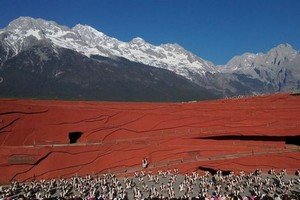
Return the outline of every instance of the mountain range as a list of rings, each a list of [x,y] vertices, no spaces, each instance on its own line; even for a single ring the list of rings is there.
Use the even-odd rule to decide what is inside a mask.
[[[177,44],[164,44],[157,46],[151,44],[140,38],[135,38],[128,42],[124,42],[106,35],[87,25],[78,24],[72,28],[60,25],[55,22],[27,17],[21,17],[8,24],[8,26],[0,30],[0,96],[77,99],[125,101],[185,101],[221,98],[226,96],[247,95],[262,93],[268,93],[292,91],[300,89],[300,52],[295,50],[288,44],[281,44],[266,53],[248,53],[232,58],[225,66],[218,66],[195,55]]]

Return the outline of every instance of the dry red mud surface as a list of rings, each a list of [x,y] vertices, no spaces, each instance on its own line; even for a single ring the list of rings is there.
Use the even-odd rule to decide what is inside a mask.
[[[277,170],[286,168],[289,173],[294,173],[300,166],[299,136],[300,132],[300,97],[287,94],[274,95],[236,99],[183,103],[140,103],[94,102],[60,101],[30,100],[0,99],[0,183],[6,183],[14,179],[21,181],[31,180],[33,176],[37,178],[68,177],[76,174],[81,175],[102,173],[110,171],[121,175],[125,173],[129,174],[137,170],[141,170],[141,160],[147,156],[149,163],[149,169],[156,170],[178,167],[181,173],[197,170],[213,169],[254,171],[257,167],[266,170],[273,168]],[[79,139],[73,144],[69,144],[69,132],[72,136],[78,134]]]

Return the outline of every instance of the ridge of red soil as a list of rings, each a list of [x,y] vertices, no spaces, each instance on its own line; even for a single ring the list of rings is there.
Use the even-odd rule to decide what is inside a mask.
[[[286,137],[300,136],[300,97],[287,94],[278,94],[247,98],[183,103],[136,103],[114,102],[70,101],[27,100],[7,99],[0,99],[0,183],[6,183],[14,179],[22,181],[31,180],[33,176],[37,178],[55,178],[62,176],[82,175],[96,173],[113,172],[120,175],[129,174],[137,170],[141,170],[141,160],[147,156],[150,164],[148,168],[154,170],[178,167],[180,172],[187,172],[197,170],[201,167],[214,169],[254,171],[257,167],[266,170],[273,168],[279,170],[285,168],[291,173],[300,168],[300,147],[296,145],[285,144]],[[69,133],[82,133],[76,144],[69,144]],[[217,136],[226,136],[227,138],[217,138]]]

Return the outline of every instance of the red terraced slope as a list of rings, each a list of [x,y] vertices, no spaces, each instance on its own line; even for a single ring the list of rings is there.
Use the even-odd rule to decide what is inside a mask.
[[[63,176],[81,175],[111,171],[118,174],[128,174],[141,169],[141,160],[146,156],[150,163],[149,168],[154,170],[178,167],[181,172],[207,168],[214,169],[251,171],[258,167],[266,170],[272,168],[278,169],[286,168],[289,172],[293,172],[300,167],[300,153],[298,144],[300,132],[300,97],[287,94],[274,95],[236,99],[183,103],[132,103],[57,101],[0,99],[0,183],[5,183],[14,179],[23,181],[31,180],[33,176],[37,178],[49,178]],[[70,144],[69,133],[75,137],[74,144]]]

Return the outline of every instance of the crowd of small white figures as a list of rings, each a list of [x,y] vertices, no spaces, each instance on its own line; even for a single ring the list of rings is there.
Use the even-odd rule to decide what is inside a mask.
[[[285,169],[277,173],[272,168],[268,173],[263,173],[261,169],[257,169],[253,172],[246,174],[243,170],[237,174],[233,172],[223,172],[219,170],[214,173],[206,171],[201,175],[197,172],[183,174],[179,174],[178,169],[159,171],[155,174],[150,170],[144,170],[135,172],[133,177],[126,177],[121,178],[112,173],[107,173],[100,175],[73,176],[69,178],[62,178],[47,180],[44,179],[23,183],[16,181],[12,181],[10,185],[0,187],[0,200],[19,199],[65,199],[84,200],[133,199],[137,200],[148,199],[194,199],[215,200],[240,199],[244,200],[265,199],[299,199],[300,195],[300,170],[297,170],[294,175],[288,175]]]

